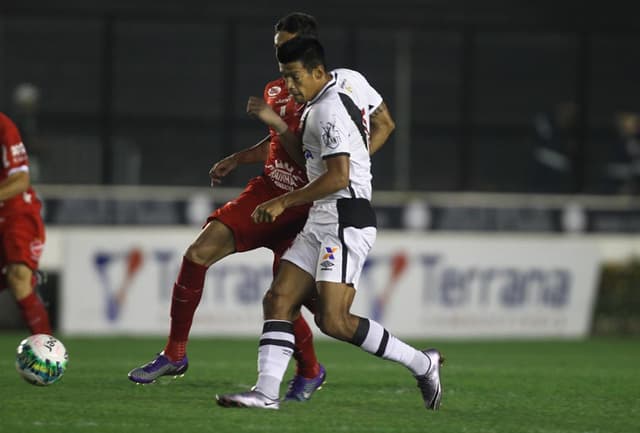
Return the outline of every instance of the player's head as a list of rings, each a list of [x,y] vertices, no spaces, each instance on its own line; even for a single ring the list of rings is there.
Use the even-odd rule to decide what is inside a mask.
[[[278,47],[276,53],[279,63],[280,72],[285,80],[289,92],[298,103],[306,102],[314,97],[319,92],[329,79],[329,77],[326,71],[324,49],[318,40],[314,38],[300,36],[291,39]]]
[[[279,19],[275,25],[274,44],[276,48],[290,39],[297,36],[302,36],[314,38],[318,39],[317,23],[315,18],[308,14],[300,12],[293,12]]]

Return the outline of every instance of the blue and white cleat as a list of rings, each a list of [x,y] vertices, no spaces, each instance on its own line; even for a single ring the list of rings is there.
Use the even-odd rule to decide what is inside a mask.
[[[308,401],[314,392],[321,389],[326,380],[326,370],[320,363],[320,370],[318,375],[313,378],[306,378],[300,375],[295,375],[293,379],[289,383],[288,391],[285,396],[285,401]]]
[[[275,410],[279,409],[279,400],[275,400],[270,398],[258,391],[254,390],[251,390],[246,392],[240,393],[220,395],[216,395],[217,404],[220,406],[230,408],[253,408],[270,409]]]
[[[415,376],[417,381],[417,386],[420,388],[426,408],[432,410],[437,410],[439,409],[442,397],[442,388],[439,374],[441,365],[444,363],[444,359],[438,350],[434,349],[427,349],[422,352],[427,356],[430,361],[430,367],[425,375]]]
[[[128,378],[132,381],[138,384],[149,384],[155,382],[159,377],[166,376],[171,376],[174,378],[183,377],[188,368],[188,358],[185,356],[182,360],[175,362],[170,361],[165,355],[163,350],[153,361],[132,370],[128,374]]]

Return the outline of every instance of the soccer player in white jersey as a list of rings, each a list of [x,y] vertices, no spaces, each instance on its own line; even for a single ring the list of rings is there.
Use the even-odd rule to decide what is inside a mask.
[[[301,134],[309,183],[301,188],[282,195],[257,206],[252,216],[255,223],[272,223],[289,207],[313,203],[305,226],[283,258],[277,274],[264,300],[264,324],[259,346],[257,383],[251,391],[216,396],[219,405],[226,407],[254,407],[268,409],[279,409],[279,388],[293,351],[294,340],[292,323],[305,299],[317,295],[316,323],[325,334],[353,344],[374,355],[398,362],[408,368],[417,380],[426,409],[439,409],[442,394],[439,373],[443,359],[436,349],[419,351],[394,336],[375,321],[354,315],[350,311],[358,281],[367,255],[376,238],[376,220],[371,204],[371,180],[369,151],[368,112],[361,107],[374,90],[363,80],[341,80],[340,69],[330,74],[326,72],[323,47],[316,39],[297,37],[279,47],[277,53],[280,69],[290,94],[299,102],[307,103],[301,122]]]

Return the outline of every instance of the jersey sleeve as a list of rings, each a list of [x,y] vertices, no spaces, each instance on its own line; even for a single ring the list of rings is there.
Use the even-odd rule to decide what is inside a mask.
[[[356,72],[355,74],[360,78],[356,80],[360,92],[361,91],[365,98],[365,103],[367,104],[369,113],[373,112],[382,104],[383,100],[382,96],[378,93],[376,89],[371,86],[364,76]]]
[[[352,98],[356,99],[359,106],[366,109],[369,114],[374,111],[383,103],[383,98],[373,86],[371,86],[367,79],[360,73],[354,70],[341,68],[336,70],[337,76],[344,78],[344,81],[339,79],[342,84],[343,90],[352,96]]]
[[[2,126],[1,147],[3,167],[8,176],[21,171],[28,171],[28,158],[25,147],[23,143],[18,130],[16,126],[7,116],[0,113],[0,122]]]
[[[311,114],[311,126],[313,135],[320,144],[320,154],[323,159],[339,155],[350,155],[349,134],[351,133],[350,126],[350,119],[344,117],[347,115],[341,110],[332,109],[331,104],[320,104]]]

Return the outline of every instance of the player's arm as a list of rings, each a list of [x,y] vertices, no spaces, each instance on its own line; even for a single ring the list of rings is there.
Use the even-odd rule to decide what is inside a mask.
[[[266,125],[274,129],[280,138],[280,142],[291,158],[299,165],[305,167],[305,162],[302,150],[302,144],[299,136],[289,129],[287,124],[262,98],[256,97],[250,97],[247,104],[247,113],[259,119]]]
[[[316,179],[301,188],[287,193],[261,204],[257,206],[252,214],[252,218],[255,223],[266,222],[272,222],[282,213],[288,208],[309,203],[327,196],[349,186],[349,171],[350,159],[348,154],[336,154],[325,159],[327,171]]]
[[[9,199],[26,191],[27,191],[30,185],[30,177],[28,171],[19,171],[12,174],[0,183],[0,201],[3,201]]]
[[[370,114],[371,131],[369,152],[371,156],[382,147],[395,128],[395,123],[384,101]]]
[[[268,156],[270,136],[269,135],[264,138],[254,145],[248,148],[230,155],[215,163],[209,171],[209,175],[211,179],[211,185],[220,184],[223,178],[236,168],[238,165],[265,162]]]

